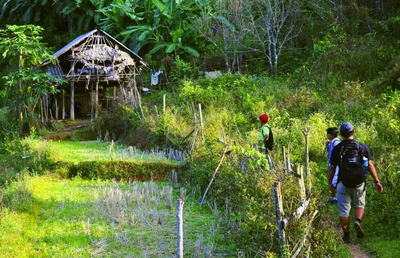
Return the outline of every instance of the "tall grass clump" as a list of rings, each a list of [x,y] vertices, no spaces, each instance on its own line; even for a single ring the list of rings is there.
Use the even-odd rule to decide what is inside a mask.
[[[0,176],[0,185],[6,185],[8,181],[9,181],[21,174],[29,173],[32,174],[42,174],[54,164],[54,160],[52,155],[53,151],[49,148],[47,144],[39,141],[35,136],[28,136],[30,137],[20,138],[16,137],[10,138],[1,144],[1,148],[2,156],[0,160],[0,167],[4,167],[4,171],[1,171]]]
[[[7,181],[7,186],[6,184],[7,190],[5,191],[1,191],[0,206],[14,212],[32,212],[33,207],[32,206],[33,202],[34,202],[33,198],[32,193],[27,187],[25,179],[28,174],[21,170],[21,173],[17,173],[11,180]]]

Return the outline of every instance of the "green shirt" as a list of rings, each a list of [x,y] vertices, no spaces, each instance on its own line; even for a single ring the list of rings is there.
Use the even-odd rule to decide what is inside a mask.
[[[264,139],[265,135],[269,134],[267,135],[269,135],[270,131],[269,125],[268,124],[264,124],[261,128],[260,132],[259,141],[260,142],[262,142]],[[265,148],[264,144],[262,144],[261,148]]]

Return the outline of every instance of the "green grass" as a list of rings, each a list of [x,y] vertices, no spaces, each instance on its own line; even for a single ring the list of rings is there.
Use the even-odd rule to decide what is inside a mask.
[[[149,151],[143,152],[133,147],[131,147],[121,144],[116,144],[112,142],[86,141],[81,142],[77,141],[50,141],[45,143],[40,140],[31,140],[30,146],[37,146],[34,148],[42,148],[45,144],[50,149],[54,158],[58,161],[67,161],[77,163],[84,161],[96,161],[119,160],[129,160],[153,162],[154,161],[167,161],[174,162],[173,160],[169,160],[167,156],[160,150]]]
[[[399,241],[398,237],[394,239],[387,239],[387,237],[369,237],[365,239],[365,243],[361,243],[362,246],[372,254],[371,256],[373,257],[388,258],[396,257],[400,257]]]
[[[131,184],[97,180],[89,181],[77,178],[70,180],[60,180],[54,175],[28,176],[11,184],[4,193],[3,201],[6,205],[2,209],[0,216],[0,223],[2,230],[0,237],[0,249],[1,257],[176,257],[176,217],[175,204],[180,195],[177,189],[173,190],[171,186],[166,183],[147,182],[143,183],[135,182]],[[185,256],[193,257],[195,252],[205,255],[227,248],[221,241],[222,237],[217,218],[207,206],[200,207],[197,202],[200,193],[193,192],[187,195],[183,213],[184,219],[184,246]],[[30,201],[20,204],[7,205],[7,200],[18,199],[18,195],[30,196]],[[28,202],[30,207],[21,209],[20,205],[27,205]],[[219,257],[214,253],[211,257]],[[203,247],[196,249],[195,245]],[[170,202],[166,197],[170,195]]]

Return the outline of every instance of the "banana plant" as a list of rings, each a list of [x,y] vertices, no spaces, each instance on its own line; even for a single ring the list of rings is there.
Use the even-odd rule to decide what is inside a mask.
[[[102,9],[105,6],[110,3],[110,1],[98,0],[91,0],[87,1],[83,0],[65,1],[60,1],[53,0],[55,8],[59,10],[60,15],[67,17],[69,23],[70,23],[74,26],[80,31],[92,30],[94,27],[99,25],[103,16],[102,12],[97,11]]]
[[[145,14],[143,5],[143,0],[133,0],[129,1],[119,0],[114,0],[109,4],[104,6],[96,11],[104,17],[100,20],[99,25],[102,29],[110,33],[118,32],[117,34],[122,31],[130,24],[135,24],[139,23],[145,19],[144,16]]]
[[[198,45],[197,40],[199,36],[196,31],[192,29],[190,21],[192,17],[198,10],[193,0],[180,1],[172,0],[165,4],[158,0],[145,0],[144,9],[142,15],[143,19],[136,21],[136,25],[128,26],[125,31],[120,34],[124,37],[123,42],[130,40],[135,47],[135,51],[144,51],[150,54],[168,54],[172,53],[176,55],[182,55],[189,54],[198,57],[199,53],[197,49]]]

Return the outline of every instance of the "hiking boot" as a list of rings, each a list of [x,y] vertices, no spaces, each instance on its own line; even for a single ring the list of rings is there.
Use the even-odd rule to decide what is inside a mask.
[[[361,226],[361,222],[357,220],[354,223],[354,227],[357,233],[357,237],[359,238],[363,238],[364,236],[365,235],[363,230]]]
[[[344,243],[351,243],[350,239],[350,235],[343,235],[342,239]]]
[[[334,197],[330,197],[329,202],[331,203],[329,204],[335,205],[333,204],[337,204],[337,199]]]

